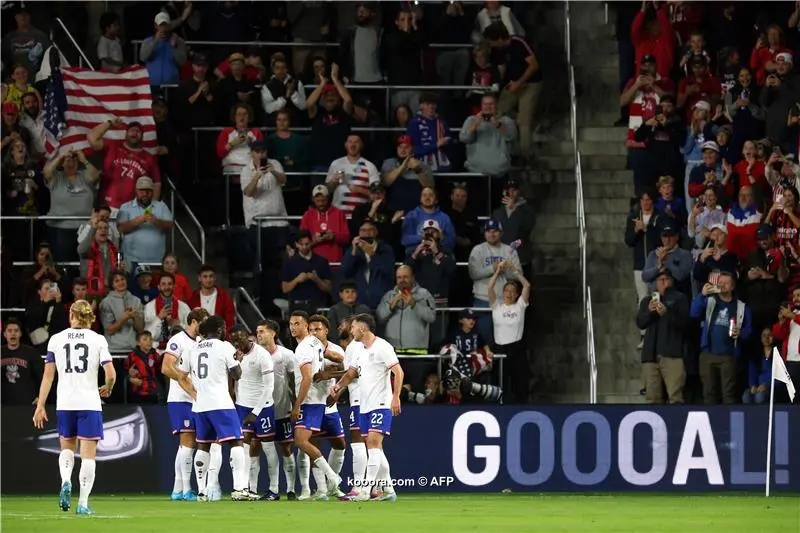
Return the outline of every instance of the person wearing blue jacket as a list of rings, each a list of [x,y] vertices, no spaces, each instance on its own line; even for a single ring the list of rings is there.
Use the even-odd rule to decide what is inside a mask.
[[[165,84],[178,84],[180,80],[180,67],[186,62],[188,57],[185,41],[175,33],[170,31],[170,16],[162,11],[157,14],[154,21],[156,32],[154,36],[146,38],[142,43],[140,50],[140,60],[144,62],[148,72],[151,86],[159,86]]]
[[[450,127],[446,120],[436,114],[437,106],[437,97],[431,93],[424,93],[420,98],[420,111],[407,123],[407,133],[411,138],[414,151],[414,156],[427,165],[435,172],[448,172],[452,170],[452,163],[448,156],[448,147],[452,140],[450,136]]]
[[[421,193],[419,206],[413,210],[405,214],[401,230],[401,243],[405,248],[407,256],[411,255],[422,240],[423,232],[423,224],[428,220],[435,220],[441,229],[442,235],[441,245],[448,250],[453,250],[456,242],[455,230],[450,217],[438,208],[436,193],[433,188],[425,187]]]
[[[744,392],[742,398],[742,403],[747,404],[761,404],[766,403],[769,399],[769,394],[772,376],[772,360],[774,345],[772,332],[769,327],[765,327],[761,333],[761,349],[759,354],[754,354],[750,359],[748,365],[748,387]]]
[[[372,309],[377,308],[384,294],[395,285],[394,266],[394,252],[391,246],[378,238],[378,231],[375,222],[370,219],[366,219],[360,224],[358,236],[353,239],[352,244],[345,252],[342,260],[341,269],[342,278],[355,280],[358,296],[357,303],[366,305]]]
[[[693,299],[690,313],[691,317],[702,321],[699,368],[703,391],[704,403],[708,405],[719,404],[720,394],[724,404],[734,404],[738,402],[737,387],[737,359],[741,353],[741,341],[749,339],[751,332],[751,314],[749,308],[733,295],[736,280],[735,275],[729,272],[721,272],[715,285],[706,282],[700,294]]]

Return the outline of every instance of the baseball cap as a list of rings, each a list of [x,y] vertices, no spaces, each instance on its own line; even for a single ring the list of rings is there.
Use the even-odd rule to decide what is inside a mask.
[[[770,238],[773,233],[772,228],[769,224],[763,223],[758,226],[756,233],[757,240],[765,240]]]
[[[787,52],[783,52],[776,55],[776,59],[775,57],[776,62],[784,62],[792,64],[793,62],[793,56],[792,54]]]
[[[245,58],[243,54],[239,52],[231,54],[228,58],[228,62],[231,63],[237,61],[245,62]]]
[[[7,102],[2,105],[2,113],[5,114],[16,114],[19,112],[19,108],[17,104],[13,102]]]
[[[169,14],[165,13],[166,12],[160,11],[155,17],[154,21],[155,25],[166,24],[170,23],[170,18]]]
[[[715,152],[719,152],[719,148],[716,142],[712,141],[708,141],[702,144],[702,151],[711,150]]]
[[[199,52],[194,52],[191,58],[192,64],[199,66],[205,66],[209,64],[207,58],[204,53]]]
[[[656,63],[656,59],[654,55],[650,54],[646,54],[641,57],[640,64],[651,63]]]
[[[337,90],[334,84],[329,83],[324,86],[322,93],[325,94],[333,92],[333,93],[337,93]]]
[[[720,224],[719,223],[711,226],[710,231],[717,230],[719,230],[726,234],[728,233],[726,225]]]
[[[696,102],[694,106],[692,107],[695,109],[702,109],[708,111],[712,110],[711,109],[710,103],[704,100],[699,100],[701,101]]]
[[[319,184],[312,189],[312,199],[318,195],[322,194],[323,195],[327,197],[329,193],[328,187],[322,184]]]
[[[494,219],[490,219],[485,223],[484,227],[484,231],[496,230],[497,231],[502,231],[502,225],[499,221]]]
[[[397,144],[398,146],[403,144],[412,145],[413,143],[411,137],[408,135],[400,135],[397,140]]]
[[[694,55],[691,59],[690,63],[692,67],[693,66],[701,66],[705,67],[709,65],[705,57],[701,55]]]
[[[459,319],[471,318],[474,319],[476,318],[476,315],[472,308],[467,308],[462,310],[459,314]]]
[[[677,229],[674,224],[670,221],[666,221],[666,222],[662,224],[661,231],[661,235],[675,235],[678,233]]]
[[[369,191],[372,192],[385,192],[385,188],[383,184],[379,181],[376,181],[369,185]]]
[[[140,264],[135,268],[134,273],[134,277],[137,278],[142,275],[151,275],[152,273],[150,267],[147,265]]]
[[[440,232],[441,234],[441,228],[439,224],[436,220],[432,219],[429,219],[424,222],[422,227],[423,231],[429,229],[434,229]]]
[[[141,130],[142,129],[142,125],[141,123],[137,121],[132,121],[134,122],[127,123],[125,126],[126,131],[130,130],[132,128],[137,127]]]
[[[725,133],[731,136],[733,132],[732,126],[728,124],[722,126],[717,130],[717,134],[721,133]]]
[[[147,189],[154,190],[154,183],[151,178],[146,176],[141,176],[136,182],[136,189]]]
[[[519,188],[518,184],[516,180],[512,178],[511,178],[507,180],[505,184],[504,189],[517,189]]]
[[[256,150],[267,150],[267,144],[265,140],[260,140],[260,139],[252,142],[250,145],[251,150],[255,151]]]

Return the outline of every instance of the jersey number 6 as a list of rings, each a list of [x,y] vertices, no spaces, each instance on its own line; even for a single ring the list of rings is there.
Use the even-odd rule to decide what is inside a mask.
[[[208,357],[208,353],[203,352],[198,355],[198,359],[197,372],[198,379],[205,379],[208,375],[208,365],[204,362]]]
[[[71,352],[72,346],[69,344],[65,344],[63,348],[66,355],[65,373],[72,373],[73,371],[77,373],[85,373],[88,368],[88,345],[81,343],[74,345],[75,354],[78,361],[82,364],[73,366],[71,362]]]

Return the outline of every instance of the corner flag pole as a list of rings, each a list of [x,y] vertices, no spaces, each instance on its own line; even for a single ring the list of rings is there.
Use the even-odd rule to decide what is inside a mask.
[[[770,380],[770,396],[769,401],[767,451],[766,466],[766,474],[765,497],[769,497],[770,495],[771,472],[772,468],[771,462],[772,456],[772,443],[773,429],[774,407],[774,394],[775,380],[773,375]],[[781,357],[776,347],[773,351],[772,357]]]

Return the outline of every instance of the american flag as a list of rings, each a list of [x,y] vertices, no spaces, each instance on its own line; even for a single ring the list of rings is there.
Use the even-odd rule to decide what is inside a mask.
[[[64,67],[53,71],[50,84],[46,92],[44,108],[45,116],[45,144],[48,157],[52,157],[58,153],[70,150],[86,150],[90,147],[86,136],[96,126],[118,116],[124,123],[139,122],[143,127],[143,147],[154,154],[157,147],[156,128],[152,113],[152,101],[149,76],[145,67],[134,66],[115,73],[93,71],[89,69],[76,67]],[[105,140],[123,140],[125,136],[125,125],[106,132]]]

